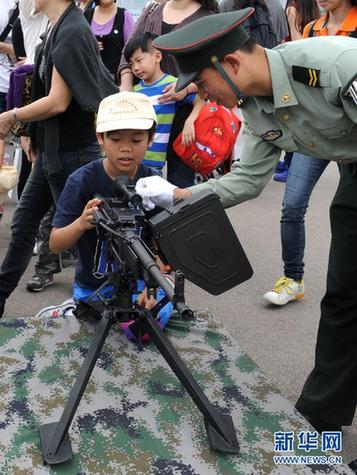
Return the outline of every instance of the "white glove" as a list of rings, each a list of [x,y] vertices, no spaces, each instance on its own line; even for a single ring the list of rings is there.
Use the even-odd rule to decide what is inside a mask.
[[[146,210],[152,210],[156,206],[160,207],[165,208],[173,204],[173,192],[177,187],[162,178],[158,176],[152,176],[150,177],[142,178],[137,181],[136,186],[136,191],[143,199],[143,205]]]

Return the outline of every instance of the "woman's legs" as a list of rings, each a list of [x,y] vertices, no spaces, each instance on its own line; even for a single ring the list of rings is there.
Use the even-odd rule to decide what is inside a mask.
[[[47,217],[41,224],[40,230],[42,239],[39,248],[39,253],[37,262],[35,266],[35,272],[31,279],[27,282],[27,290],[40,292],[47,286],[53,283],[53,274],[60,272],[62,268],[61,257],[50,252],[49,247],[49,241],[53,211]],[[100,148],[98,144],[94,143],[77,151],[61,153],[59,153],[59,157],[62,164],[63,170],[59,173],[48,176],[47,171],[47,158],[44,154],[44,171],[55,202],[57,201],[65,185],[67,179],[70,174],[80,167],[96,159],[100,158]]]
[[[295,280],[302,280],[304,271],[305,229],[305,216],[313,189],[329,162],[328,161],[295,153],[290,168],[289,175],[284,194],[281,222],[282,257],[284,265],[284,275]]]
[[[13,218],[11,228],[12,233],[10,243],[0,271],[0,317],[2,315],[6,298],[11,294],[18,284],[30,261],[40,221],[51,206],[53,202],[52,195],[42,168],[42,160],[40,155],[28,179],[15,212]]]
[[[304,296],[304,287],[302,282],[304,271],[305,229],[305,216],[313,189],[329,162],[325,160],[309,157],[298,153],[294,153],[289,172],[284,195],[281,222],[282,255],[284,266],[284,277],[277,281],[272,291],[267,292],[263,297],[270,302],[277,305],[284,305],[290,301]]]

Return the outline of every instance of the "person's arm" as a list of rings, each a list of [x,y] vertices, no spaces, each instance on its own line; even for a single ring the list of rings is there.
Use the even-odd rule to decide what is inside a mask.
[[[136,186],[136,190],[143,198],[145,202],[149,202],[152,206],[146,209],[153,209],[154,205],[159,206],[164,208],[171,205],[173,201],[180,199],[184,199],[201,190],[210,190],[219,196],[222,204],[226,208],[257,197],[261,192],[269,181],[281,156],[281,149],[264,140],[258,135],[247,124],[243,132],[245,136],[242,157],[240,161],[233,164],[232,171],[219,179],[211,179],[204,183],[185,189],[180,189],[171,184],[160,177],[150,177],[139,179]]]
[[[181,101],[185,99],[189,94],[193,93],[197,93],[198,89],[195,83],[191,83],[185,88],[181,91],[179,92],[175,92],[176,82],[170,84],[164,88],[163,93],[158,99],[159,103],[165,103],[171,101]]]
[[[70,224],[62,228],[58,228],[54,227],[51,232],[49,243],[50,250],[54,253],[58,254],[74,246],[79,239],[86,231],[94,228],[93,219],[93,211],[98,209],[101,202],[101,199],[94,198],[87,203],[83,211],[82,215]]]
[[[0,115],[0,137],[4,138],[16,121],[17,120],[24,122],[30,122],[42,120],[52,117],[64,112],[68,107],[72,98],[71,92],[67,85],[54,66],[52,75],[51,86],[48,96],[46,96],[24,107],[16,108],[16,115],[13,110],[8,111]]]
[[[250,127],[246,125],[244,132],[244,142],[241,160],[234,163],[231,172],[225,175],[218,180],[212,179],[204,183],[185,189],[174,189],[174,200],[185,198],[203,189],[209,189],[214,192],[220,197],[222,205],[227,208],[256,197],[259,195],[269,181],[274,172],[277,163],[280,158],[281,152],[279,148],[268,142],[263,140],[260,136],[254,133]]]
[[[0,52],[9,56],[10,59],[15,63],[16,63],[17,59],[15,54],[13,46],[11,43],[1,42],[0,43]]]
[[[206,103],[204,100],[197,96],[194,102],[193,108],[190,114],[185,121],[184,126],[182,132],[182,142],[186,147],[191,145],[195,139],[195,130],[194,123],[198,116],[200,111]]]
[[[297,13],[296,8],[293,6],[289,6],[286,10],[286,14],[289,26],[290,32],[291,40],[297,40],[302,38],[302,34],[298,30],[296,27]]]
[[[133,90],[134,76],[130,68],[126,68],[121,69],[119,73],[120,92],[126,91],[130,91],[129,92]]]
[[[120,91],[132,91],[133,89],[134,76],[129,66],[119,69],[119,75]],[[130,12],[126,9],[124,15],[123,39],[125,44],[128,40],[134,29],[134,23],[135,25],[134,19]]]
[[[331,82],[336,85],[336,93],[340,95],[341,103],[341,107],[346,115],[349,117],[353,124],[357,125],[357,105],[353,97],[356,97],[357,83],[357,72],[355,67],[356,61],[356,50],[351,48],[342,52],[331,68]],[[353,91],[352,95],[349,89],[352,85]],[[352,134],[355,134],[355,128],[352,129]]]

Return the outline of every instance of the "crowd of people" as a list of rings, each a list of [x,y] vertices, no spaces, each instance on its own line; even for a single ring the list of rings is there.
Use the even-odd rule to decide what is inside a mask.
[[[4,314],[6,301],[16,287],[30,262],[36,242],[39,254],[33,277],[27,284],[28,291],[41,291],[54,283],[54,275],[69,262],[76,262],[73,297],[78,304],[78,315],[90,294],[103,285],[106,251],[93,230],[93,212],[101,203],[94,195],[110,196],[112,180],[126,174],[138,186],[148,206],[171,204],[175,199],[187,197],[201,189],[210,189],[219,195],[223,206],[228,207],[257,196],[274,174],[277,181],[286,181],[282,207],[281,232],[283,275],[264,297],[269,303],[280,306],[304,297],[305,216],[313,189],[329,162],[336,162],[342,178],[331,209],[332,238],[326,294],[322,302],[315,366],[304,387],[296,407],[319,430],[340,430],[341,426],[351,424],[357,401],[357,357],[355,344],[357,296],[356,210],[357,114],[357,62],[357,0],[289,0],[283,5],[280,0],[187,0],[149,1],[136,23],[130,10],[116,6],[115,0],[80,1],[66,0],[3,0],[0,17],[0,166],[4,160],[6,136],[19,124],[27,126],[13,144],[21,156],[18,167],[21,171],[17,205],[12,221],[10,242],[0,270],[0,317]],[[198,184],[196,172],[182,161],[175,150],[174,143],[180,133],[185,146],[195,143],[195,122],[207,100],[234,109],[245,121],[241,155],[235,157],[233,169],[223,177]],[[154,305],[141,284],[139,299],[144,306]],[[29,84],[30,98],[25,102],[24,83]],[[103,293],[112,292],[113,288],[104,288]]]

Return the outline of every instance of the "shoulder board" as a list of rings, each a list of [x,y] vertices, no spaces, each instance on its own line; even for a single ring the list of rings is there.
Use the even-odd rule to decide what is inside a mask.
[[[302,66],[292,65],[292,76],[294,80],[302,83],[312,87],[321,87],[319,78],[320,76],[320,71],[319,69],[300,67]]]

